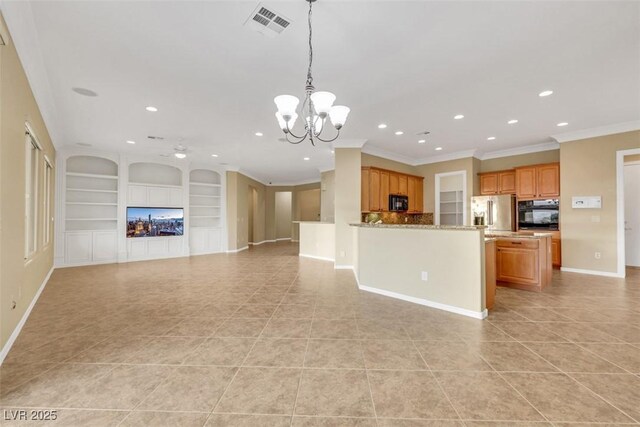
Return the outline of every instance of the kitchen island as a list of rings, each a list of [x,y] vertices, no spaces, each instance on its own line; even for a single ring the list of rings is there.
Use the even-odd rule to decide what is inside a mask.
[[[454,226],[377,224],[355,223],[350,225],[356,229],[357,252],[354,270],[360,289],[483,320],[487,315],[485,292],[485,247],[484,226]]]

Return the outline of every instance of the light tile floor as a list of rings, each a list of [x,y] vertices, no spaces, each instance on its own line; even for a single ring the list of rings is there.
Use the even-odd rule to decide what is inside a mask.
[[[260,246],[245,253],[56,270],[1,370],[2,419],[13,409],[58,409],[57,425],[188,426],[470,426],[629,424],[640,423],[640,270],[631,270],[626,280],[554,272],[553,285],[541,294],[499,288],[496,307],[485,322],[358,291],[351,271],[334,271],[331,263],[299,258],[294,244],[283,243]],[[31,425],[27,423],[2,420],[3,425]],[[38,420],[33,425],[49,425]]]

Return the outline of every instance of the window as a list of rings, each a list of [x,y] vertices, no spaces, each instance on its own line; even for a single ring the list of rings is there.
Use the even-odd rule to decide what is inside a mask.
[[[37,219],[38,211],[37,207],[38,193],[38,174],[40,151],[40,146],[27,125],[25,148],[25,255],[25,260],[29,260],[37,249]]]
[[[53,178],[52,178],[53,168],[49,159],[44,155],[45,164],[44,177],[44,185],[43,189],[44,193],[43,207],[44,219],[43,242],[44,246],[49,245],[51,238],[52,224],[51,205],[52,201],[51,199]]]

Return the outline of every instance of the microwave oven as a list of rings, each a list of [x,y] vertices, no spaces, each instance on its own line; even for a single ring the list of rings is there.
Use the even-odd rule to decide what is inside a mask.
[[[534,230],[538,229],[545,230],[558,230],[559,220],[559,203],[558,199],[548,199],[544,200],[534,200],[518,201],[518,228],[522,230]]]
[[[408,211],[408,196],[396,195],[389,195],[389,211],[396,212]]]

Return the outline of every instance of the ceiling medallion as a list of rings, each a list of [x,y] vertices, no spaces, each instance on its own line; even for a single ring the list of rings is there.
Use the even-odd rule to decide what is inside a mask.
[[[332,92],[320,91],[316,92],[313,85],[312,68],[313,55],[312,36],[312,4],[317,0],[306,0],[309,4],[308,18],[309,34],[309,61],[305,91],[306,95],[301,109],[301,113],[305,119],[305,133],[299,136],[293,133],[292,129],[298,116],[296,112],[299,102],[297,97],[290,95],[279,95],[273,99],[279,111],[275,115],[287,141],[292,144],[298,144],[302,142],[308,137],[311,143],[315,147],[315,140],[326,142],[331,142],[337,139],[350,111],[347,106],[333,106],[336,97]],[[336,135],[330,139],[322,139],[320,136],[325,126],[327,115],[337,131]]]

